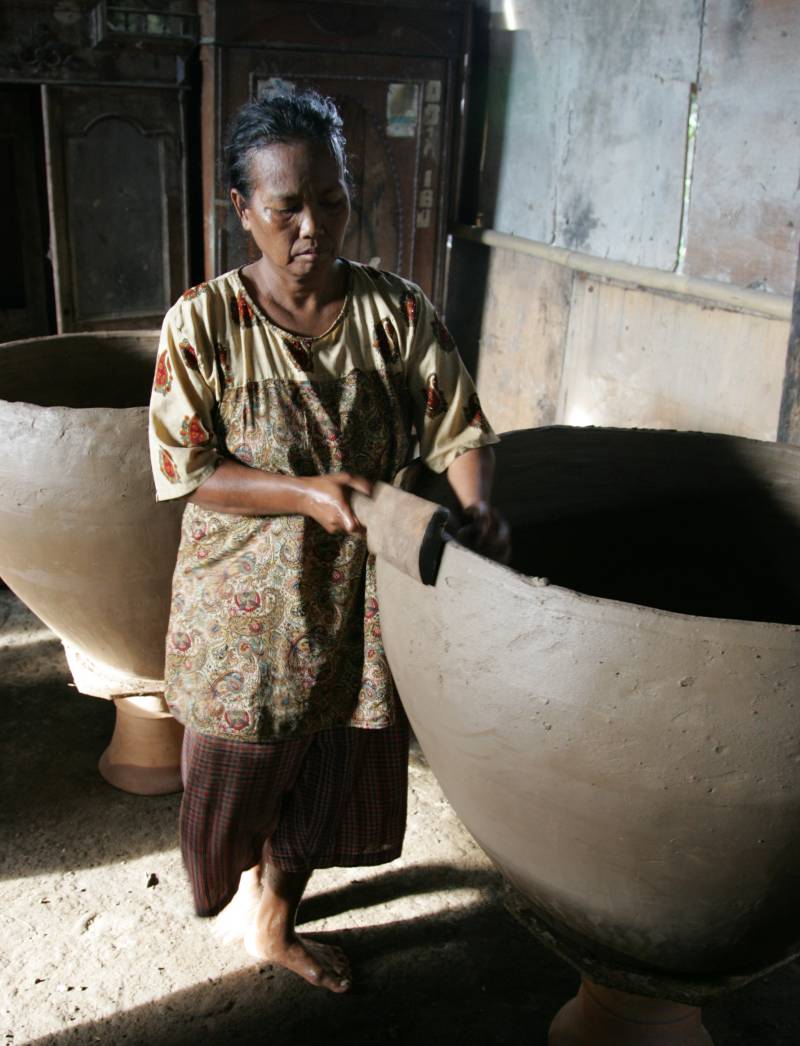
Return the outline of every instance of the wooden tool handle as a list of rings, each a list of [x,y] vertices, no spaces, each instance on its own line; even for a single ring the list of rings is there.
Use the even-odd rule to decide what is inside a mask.
[[[351,494],[351,505],[357,517],[367,531],[367,544],[369,551],[386,560],[409,576],[429,586],[435,583],[444,543],[444,530],[449,518],[449,511],[443,507],[382,482],[374,484],[372,498],[357,492]]]

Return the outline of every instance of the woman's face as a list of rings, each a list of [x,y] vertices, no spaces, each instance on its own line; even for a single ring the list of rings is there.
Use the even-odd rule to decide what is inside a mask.
[[[350,214],[350,203],[343,173],[336,158],[324,144],[301,141],[290,143],[269,145],[253,153],[250,162],[252,192],[248,200],[233,188],[231,197],[244,229],[251,234],[268,265],[305,282],[315,282],[326,275],[339,255]]]

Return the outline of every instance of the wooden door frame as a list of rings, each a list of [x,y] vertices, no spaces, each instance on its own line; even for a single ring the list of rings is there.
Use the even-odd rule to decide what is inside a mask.
[[[778,441],[800,445],[800,250],[799,250],[793,301],[792,315],[787,352],[786,367],[778,428]]]

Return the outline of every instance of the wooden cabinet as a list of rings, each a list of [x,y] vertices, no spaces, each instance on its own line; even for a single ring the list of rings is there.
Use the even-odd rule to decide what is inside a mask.
[[[165,311],[191,279],[189,259],[190,222],[186,202],[189,197],[186,157],[187,127],[193,88],[186,75],[196,32],[195,0],[159,0],[157,12],[135,0],[68,0],[55,4],[46,0],[3,0],[0,40],[0,163],[3,191],[4,262],[17,277],[4,279],[8,294],[0,307],[0,339],[65,331],[159,326]],[[21,259],[24,287],[19,291]]]
[[[43,88],[52,253],[54,264],[56,309],[61,331],[149,327],[159,326],[164,313],[190,281],[186,238],[188,227],[183,171],[185,135],[180,92],[176,90],[49,85]]]
[[[230,4],[203,4],[204,34],[211,41],[203,46],[203,125],[206,274],[210,276],[247,262],[249,245],[232,210],[217,166],[229,120],[246,100],[279,91],[312,88],[335,99],[343,117],[355,187],[351,223],[344,247],[345,256],[398,272],[417,281],[436,302],[442,297],[445,235],[457,166],[464,56],[469,30],[468,7],[462,3],[258,3],[254,0],[237,5],[235,19]]]

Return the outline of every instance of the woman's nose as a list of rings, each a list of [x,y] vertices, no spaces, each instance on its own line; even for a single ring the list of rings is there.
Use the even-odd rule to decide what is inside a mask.
[[[320,218],[318,208],[314,205],[309,203],[303,209],[300,228],[301,235],[306,238],[313,238],[317,233],[320,227]]]

